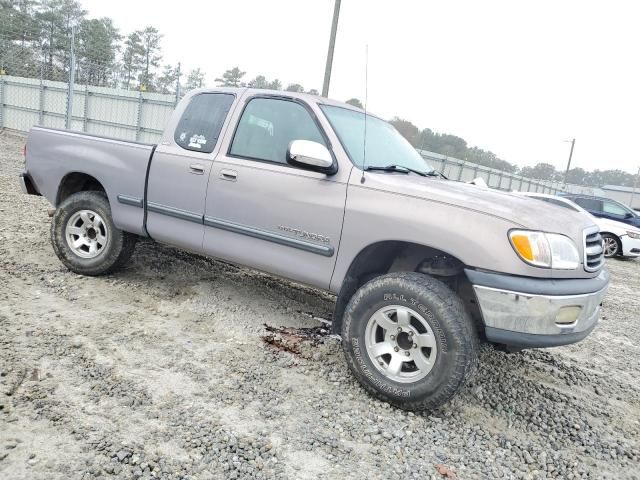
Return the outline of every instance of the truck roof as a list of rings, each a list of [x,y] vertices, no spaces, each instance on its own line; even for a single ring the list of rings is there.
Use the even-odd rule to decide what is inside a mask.
[[[301,99],[306,101],[324,105],[330,105],[345,108],[363,113],[364,110],[347,103],[323,97],[319,95],[281,90],[259,89],[244,87],[218,87],[214,88],[203,88],[190,91],[189,94],[192,95],[198,93],[233,93],[238,95],[247,92],[251,95],[259,94],[276,95],[282,97]]]

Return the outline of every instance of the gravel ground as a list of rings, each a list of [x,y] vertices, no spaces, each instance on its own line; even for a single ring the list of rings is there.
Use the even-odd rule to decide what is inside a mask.
[[[422,414],[405,413],[369,397],[348,373],[337,339],[323,335],[316,317],[328,318],[334,304],[331,296],[267,276],[148,242],[139,243],[128,269],[106,278],[75,276],[60,265],[50,246],[46,200],[20,194],[16,177],[24,165],[20,151],[24,140],[0,134],[0,479],[212,478],[398,478],[640,478],[640,261],[609,261],[613,279],[600,326],[588,339],[574,346],[506,354],[485,346],[478,375],[458,397],[440,410]],[[266,330],[265,325],[289,330]]]

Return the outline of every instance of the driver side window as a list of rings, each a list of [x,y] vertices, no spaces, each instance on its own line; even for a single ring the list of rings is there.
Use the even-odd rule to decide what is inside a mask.
[[[327,146],[325,141],[312,117],[305,107],[294,101],[284,99],[266,98],[253,98],[246,106],[237,127],[230,151],[231,156],[276,163],[286,164],[286,153],[290,143],[294,140],[307,140],[317,142]]]

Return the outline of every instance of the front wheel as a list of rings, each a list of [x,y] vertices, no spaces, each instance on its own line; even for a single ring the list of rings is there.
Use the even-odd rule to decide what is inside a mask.
[[[433,409],[447,402],[463,385],[475,369],[478,361],[478,336],[472,321],[459,297],[446,286],[434,278],[419,273],[392,273],[378,277],[361,287],[348,304],[342,326],[343,349],[350,369],[367,391],[379,398],[403,409],[412,410]]]
[[[136,241],[135,235],[119,230],[114,225],[108,200],[104,192],[84,191],[70,195],[57,208],[52,220],[51,229],[51,239],[53,248],[57,256],[65,266],[74,272],[85,275],[100,275],[109,273],[118,269],[129,259],[134,249]]]
[[[609,233],[602,233],[603,244],[604,252],[604,257],[609,258],[614,257],[620,254],[622,250],[622,248],[619,238]]]

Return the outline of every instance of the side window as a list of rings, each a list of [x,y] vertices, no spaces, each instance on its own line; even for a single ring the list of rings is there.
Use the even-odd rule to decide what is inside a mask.
[[[603,209],[605,213],[621,217],[625,216],[627,212],[623,207],[613,202],[603,201]]]
[[[313,119],[307,110],[301,105],[295,102],[281,99],[261,98],[254,98],[248,103],[238,124],[231,148],[230,153],[233,156],[286,164],[286,152],[291,141],[296,140],[306,140],[318,142],[326,146],[326,143]]]
[[[596,199],[576,197],[574,201],[580,206],[589,211],[602,212],[603,207],[602,206],[602,201]]]
[[[193,97],[182,115],[174,134],[174,140],[181,148],[206,153],[211,153],[216,145],[220,132],[234,99],[234,95],[219,93],[203,93]]]

